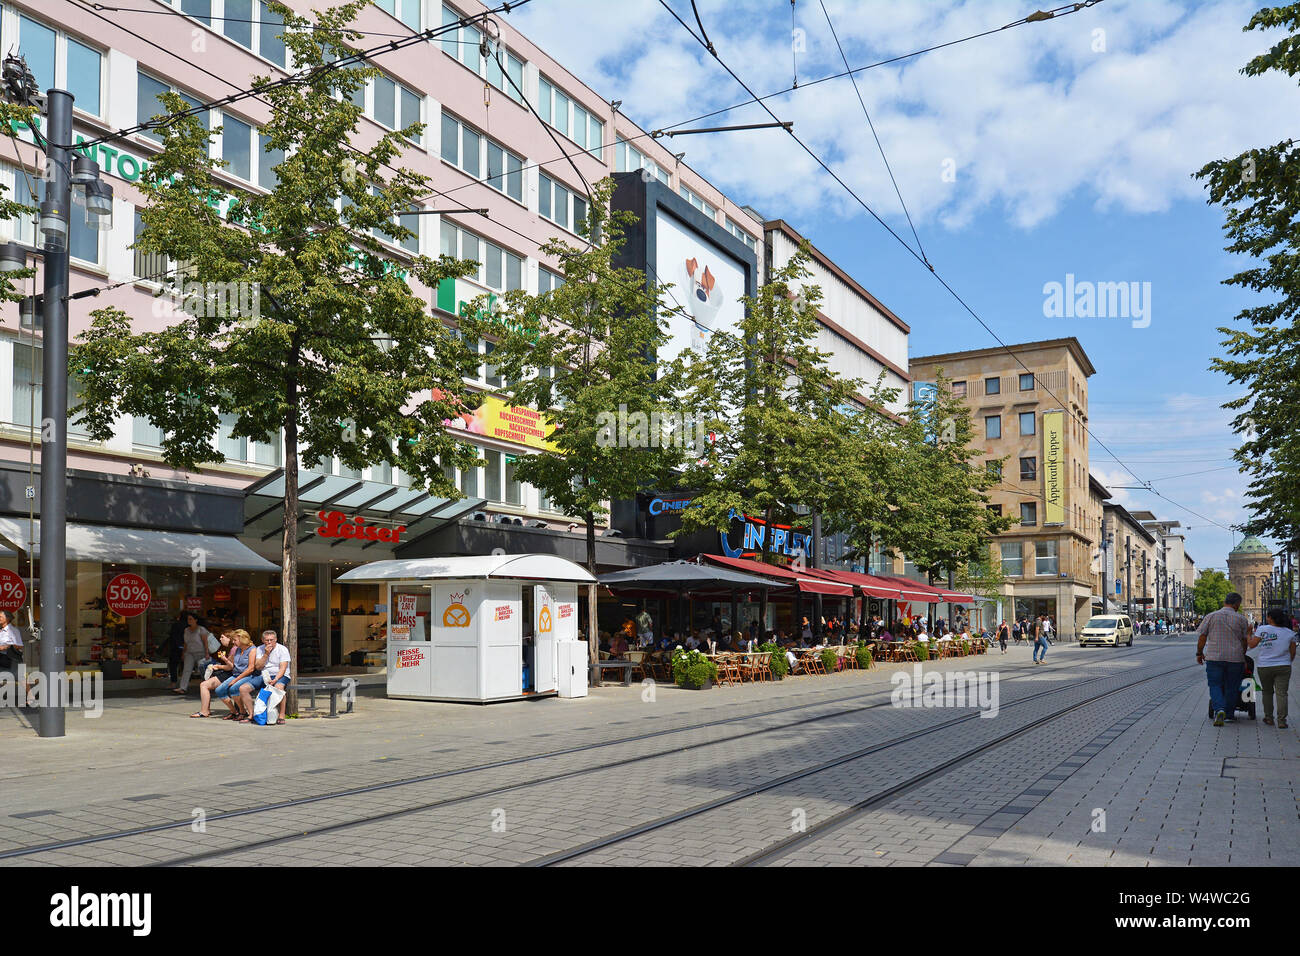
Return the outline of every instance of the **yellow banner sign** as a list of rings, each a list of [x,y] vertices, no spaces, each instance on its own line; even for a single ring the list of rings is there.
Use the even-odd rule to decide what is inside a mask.
[[[1060,411],[1043,412],[1043,466],[1045,507],[1044,525],[1063,524],[1065,520],[1064,498],[1065,494],[1065,482],[1063,449],[1064,441],[1064,413]]]
[[[457,418],[446,423],[451,426],[468,432],[543,450],[554,451],[558,447],[547,439],[555,427],[539,412],[529,408],[509,405],[498,397],[486,396],[478,408],[471,412],[464,412]]]

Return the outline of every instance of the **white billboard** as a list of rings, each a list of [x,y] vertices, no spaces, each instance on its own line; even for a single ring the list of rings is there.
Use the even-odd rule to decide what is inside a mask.
[[[682,305],[686,315],[672,315],[668,320],[670,339],[658,355],[661,360],[670,360],[689,347],[701,353],[712,332],[721,331],[736,334],[741,324],[744,312],[741,297],[745,292],[745,270],[738,261],[721,251],[717,246],[682,226],[677,220],[661,211],[656,212],[656,271],[660,282],[673,284],[667,300],[671,305]]]

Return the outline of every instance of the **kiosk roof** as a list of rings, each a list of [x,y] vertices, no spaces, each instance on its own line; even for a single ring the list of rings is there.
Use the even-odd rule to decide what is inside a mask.
[[[485,578],[595,583],[595,578],[580,565],[557,556],[540,554],[492,554],[397,560],[384,560],[371,562],[346,572],[335,579],[344,582],[386,582],[402,580],[423,580]]]

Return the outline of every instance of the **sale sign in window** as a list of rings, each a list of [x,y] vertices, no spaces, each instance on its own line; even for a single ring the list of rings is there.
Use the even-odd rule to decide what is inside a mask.
[[[147,582],[137,574],[127,572],[115,576],[108,584],[105,591],[105,602],[110,610],[124,617],[138,616],[148,608],[152,597],[151,590]]]

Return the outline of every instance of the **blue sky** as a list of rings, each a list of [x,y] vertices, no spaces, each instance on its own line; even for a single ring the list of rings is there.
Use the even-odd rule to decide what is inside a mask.
[[[1197,567],[1221,567],[1239,535],[1223,527],[1244,521],[1244,479],[1230,462],[1235,439],[1221,403],[1236,394],[1225,378],[1207,370],[1225,326],[1248,299],[1220,281],[1245,265],[1222,251],[1221,211],[1208,206],[1192,173],[1207,161],[1295,134],[1300,90],[1287,78],[1245,79],[1238,70],[1277,36],[1241,30],[1258,5],[1238,2],[1185,4],[1156,0],[1107,1],[1048,23],[1030,24],[858,75],[860,87],[926,251],[940,273],[1008,344],[1075,334],[1099,371],[1090,381],[1091,471],[1107,484],[1137,484],[1125,466],[1190,512],[1145,491],[1116,491],[1116,501],[1182,522]],[[677,139],[690,164],[733,197],[771,218],[786,218],[911,325],[911,354],[990,346],[996,343],[900,245],[782,132],[769,130]],[[659,128],[746,98],[743,91],[654,0],[533,0],[510,21],[645,128]],[[1030,10],[1023,3],[824,0],[850,64],[856,66],[1010,23]],[[774,98],[769,105],[902,236],[912,237],[849,80],[839,79]],[[721,57],[758,93],[789,88],[793,75],[790,3],[699,0],[700,15]],[[1045,318],[1044,283],[1064,281],[1068,272],[1078,280],[1151,283],[1150,326],[1136,329],[1127,318]],[[801,83],[845,69],[818,0],[798,0],[794,14]],[[767,120],[754,105],[708,121],[709,125]],[[694,23],[688,0],[669,0],[686,21]]]

